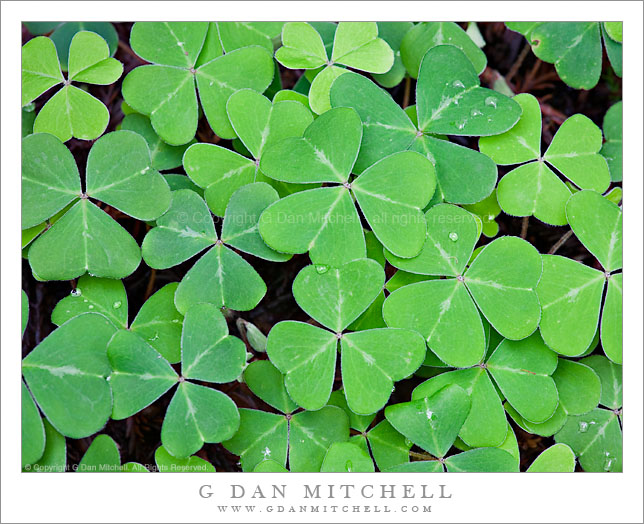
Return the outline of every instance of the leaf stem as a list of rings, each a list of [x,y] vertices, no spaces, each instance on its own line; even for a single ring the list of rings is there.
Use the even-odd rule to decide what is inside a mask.
[[[410,98],[411,82],[411,77],[406,75],[405,82],[403,100],[402,107],[405,108],[409,105]]]
[[[153,290],[156,277],[156,270],[151,268],[150,277],[146,288],[144,300],[147,300],[150,296],[151,295]]]
[[[505,77],[506,82],[510,82],[513,76],[517,73],[531,48],[531,46],[527,41],[526,43],[518,56],[516,60],[508,72]]]
[[[410,451],[409,454],[412,457],[424,460],[438,460],[437,458],[432,455],[428,453],[420,453],[412,451]]]
[[[552,247],[548,252],[549,255],[555,254],[562,245],[572,236],[573,232],[574,231],[570,230],[564,234]]]
[[[521,235],[520,235],[522,239],[526,239],[529,222],[529,217],[528,216],[524,217],[523,216],[521,231]]]

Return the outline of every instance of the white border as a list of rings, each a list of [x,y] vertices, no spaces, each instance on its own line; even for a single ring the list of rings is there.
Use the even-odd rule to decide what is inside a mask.
[[[109,522],[126,521],[149,522],[229,522],[233,515],[216,513],[214,499],[220,501],[230,494],[230,483],[287,483],[294,490],[304,483],[350,483],[355,484],[408,483],[447,484],[453,499],[433,502],[432,514],[395,513],[315,514],[262,513],[257,515],[238,514],[238,522],[420,521],[465,522],[642,522],[642,237],[642,140],[642,25],[643,11],[641,2],[218,2],[2,2],[1,173],[2,264],[1,291],[2,329],[1,333],[2,451],[2,522]],[[579,20],[624,20],[624,170],[625,174],[624,253],[626,283],[624,294],[625,399],[624,474],[534,475],[490,474],[427,475],[379,474],[292,474],[285,476],[251,474],[133,475],[96,474],[92,476],[20,474],[20,406],[16,399],[19,395],[20,366],[19,307],[20,266],[18,221],[20,214],[20,32],[20,20],[204,20],[364,20],[366,15],[371,20]],[[197,491],[201,484],[211,484],[216,494],[212,499],[199,499]],[[288,503],[300,504],[293,496]]]

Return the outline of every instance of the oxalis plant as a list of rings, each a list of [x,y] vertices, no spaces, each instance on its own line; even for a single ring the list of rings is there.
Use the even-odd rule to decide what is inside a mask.
[[[449,22],[145,22],[129,23],[27,23],[22,66],[22,248],[24,274],[21,301],[23,348],[21,394],[23,471],[213,472],[217,470],[259,472],[613,472],[622,471],[622,153],[621,24],[605,22],[466,25]],[[516,77],[547,69],[546,87],[519,90]],[[487,49],[498,44],[517,51],[506,65]],[[557,105],[558,90],[566,90],[567,104]],[[602,44],[613,67],[602,67]]]

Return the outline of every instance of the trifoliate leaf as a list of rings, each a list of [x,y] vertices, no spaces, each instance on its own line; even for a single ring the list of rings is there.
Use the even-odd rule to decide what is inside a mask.
[[[328,449],[321,467],[321,472],[334,472],[338,473],[351,472],[375,472],[374,462],[368,454],[355,444],[348,442],[334,442]]]

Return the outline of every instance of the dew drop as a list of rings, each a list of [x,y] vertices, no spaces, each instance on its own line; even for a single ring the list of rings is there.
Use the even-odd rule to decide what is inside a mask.
[[[582,422],[579,422],[579,430],[577,430],[581,433],[583,433],[587,432],[588,428],[588,423],[584,421],[580,421]]]
[[[463,88],[465,87],[463,83],[459,80],[455,80],[452,84],[453,87],[458,88]]]
[[[448,234],[450,241],[456,242],[458,239],[459,238],[457,233],[456,232],[452,232]]]
[[[329,266],[327,265],[316,265],[316,270],[318,274],[324,274],[328,272],[329,268]]]
[[[410,439],[406,438],[405,439],[405,444],[406,446],[410,447],[414,444],[413,443]]]
[[[91,304],[87,307],[90,309],[94,309],[94,305]]]
[[[111,375],[107,377],[106,376],[106,381],[110,381],[111,379]]]
[[[148,340],[150,341],[154,341],[158,339],[159,337],[158,333],[155,333],[154,337],[149,338]]]
[[[115,309],[119,309],[122,305],[122,302],[120,301],[115,301],[113,304],[113,308]]]
[[[495,218],[495,216],[491,214],[489,215],[487,216],[489,217],[487,217],[489,221],[493,221]]]
[[[497,107],[497,102],[496,98],[492,97],[487,97],[485,100],[485,105],[488,106],[495,108]]]
[[[88,302],[88,299],[84,299],[83,302],[86,303]]]
[[[611,467],[614,461],[614,458],[610,457],[608,452],[606,452],[606,457],[603,468],[605,472],[606,471],[610,471],[611,469]]]
[[[179,321],[179,319],[174,319],[173,318],[172,323],[178,323]]]
[[[467,119],[464,119],[457,123],[457,128],[460,130],[464,129],[464,128],[467,123]]]
[[[472,109],[471,113],[470,113],[472,117],[481,116],[482,114],[483,113],[479,110],[475,108],[473,109]]]
[[[345,466],[345,470],[348,472],[352,472],[353,465],[351,460],[347,460]]]
[[[77,288],[76,288],[71,291],[71,296],[77,297],[82,295],[82,293],[81,289]]]

